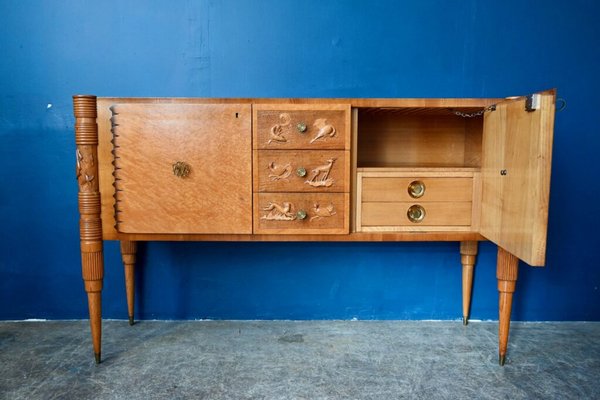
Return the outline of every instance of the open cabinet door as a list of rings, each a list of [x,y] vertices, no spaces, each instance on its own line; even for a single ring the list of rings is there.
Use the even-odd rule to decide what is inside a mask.
[[[545,260],[551,163],[555,104],[555,89],[530,96],[511,99],[498,103],[495,110],[486,113],[484,119],[482,171],[482,196],[480,233],[489,240],[532,266],[544,266]]]

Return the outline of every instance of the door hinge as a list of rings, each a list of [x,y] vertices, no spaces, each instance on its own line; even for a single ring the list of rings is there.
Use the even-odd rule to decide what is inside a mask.
[[[532,94],[526,96],[525,109],[528,112],[532,112],[539,109],[541,104],[541,95],[539,94]]]

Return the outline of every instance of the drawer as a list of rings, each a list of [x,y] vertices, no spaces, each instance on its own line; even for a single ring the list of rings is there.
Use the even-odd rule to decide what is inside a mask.
[[[330,105],[326,104],[316,105],[254,105],[254,119],[253,123],[254,135],[254,149],[344,149],[349,150],[350,136],[350,105]]]
[[[472,202],[362,202],[361,219],[362,227],[368,227],[379,226],[383,227],[396,226],[467,226],[471,225],[472,208]],[[424,212],[419,222],[414,222],[409,218],[408,213],[412,206],[414,211],[420,206]],[[419,218],[419,211],[415,211],[412,216]]]
[[[316,193],[262,193],[254,195],[254,234],[349,234],[349,194],[345,193],[326,194]]]
[[[362,177],[362,202],[412,202],[416,201],[423,202],[468,202],[472,201],[473,191],[473,179],[469,177],[449,177],[445,178],[431,177]]]
[[[348,152],[336,150],[257,150],[255,154],[255,191],[262,192],[349,192],[349,162]]]

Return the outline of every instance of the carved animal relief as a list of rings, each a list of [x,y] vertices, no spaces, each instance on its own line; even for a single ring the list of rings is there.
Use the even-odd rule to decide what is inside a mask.
[[[266,207],[262,208],[262,211],[268,212],[260,218],[266,220],[285,221],[292,221],[296,219],[296,215],[292,211],[293,205],[288,202],[283,202],[282,205],[276,203],[270,202]]]
[[[311,144],[318,140],[325,140],[329,137],[333,138],[336,134],[336,128],[331,124],[327,123],[326,119],[320,118],[314,121],[313,127],[317,127],[318,131],[314,138],[310,142]]]
[[[271,144],[272,142],[279,143],[283,143],[287,142],[287,138],[283,134],[284,129],[282,128],[289,126],[291,122],[291,115],[287,113],[283,113],[278,116],[282,123],[273,126],[270,131],[270,137],[267,144]]]
[[[83,146],[76,148],[76,161],[77,165],[76,170],[76,174],[79,186],[81,192],[90,192],[94,191],[93,185],[95,166],[94,158],[93,154],[90,150]]]
[[[292,169],[290,162],[285,165],[281,166],[276,165],[275,162],[269,162],[268,168],[270,172],[269,176],[270,180],[274,181],[285,180],[290,176]]]
[[[336,215],[336,212],[334,207],[331,203],[326,207],[321,207],[319,203],[315,203],[312,210],[314,215],[310,218],[310,221],[317,220],[323,218],[327,218]]]
[[[327,164],[322,165],[315,168],[311,170],[311,174],[305,182],[307,184],[314,187],[330,187],[334,183],[333,179],[329,177],[332,168],[336,158],[332,158],[327,160]]]

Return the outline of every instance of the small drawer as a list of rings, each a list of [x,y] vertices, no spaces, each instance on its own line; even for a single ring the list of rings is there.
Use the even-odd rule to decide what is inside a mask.
[[[257,178],[255,182],[255,191],[262,192],[349,192],[349,174],[347,151],[325,150],[260,150],[255,152],[256,163],[255,168]]]
[[[473,179],[469,177],[449,177],[445,178],[429,177],[415,177],[362,177],[362,202],[412,202],[416,201],[423,202],[467,202],[472,201],[473,191]]]
[[[254,195],[254,234],[349,234],[349,195],[345,193],[326,194],[312,193],[263,193]]]
[[[467,226],[471,225],[472,210],[472,202],[362,202],[361,218],[362,226],[367,227],[414,226]]]
[[[254,105],[254,149],[344,149],[349,150],[350,114],[350,105],[283,105]]]

